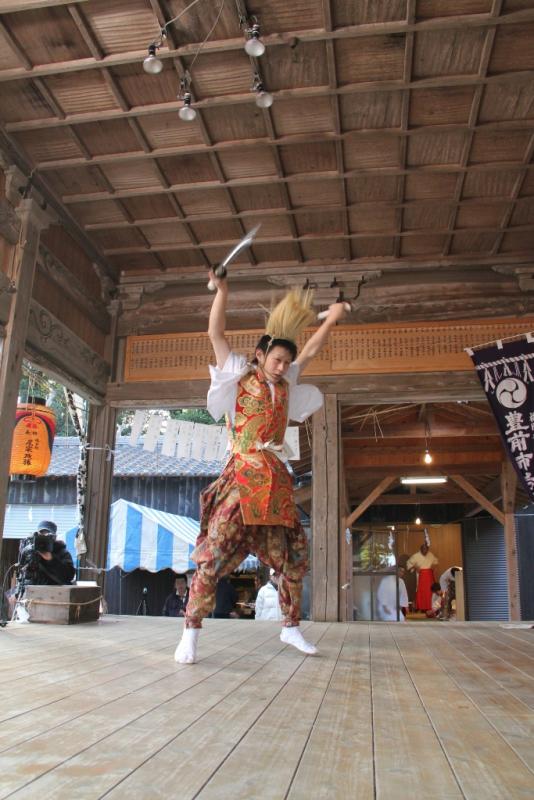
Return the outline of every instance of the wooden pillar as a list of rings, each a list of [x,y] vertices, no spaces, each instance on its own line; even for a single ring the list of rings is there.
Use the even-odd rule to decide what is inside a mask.
[[[98,568],[106,568],[106,560],[113,471],[113,455],[109,452],[114,450],[116,421],[116,410],[107,404],[102,406],[91,405],[89,414],[88,443],[90,449],[88,453],[86,510],[85,531],[87,550],[85,561],[87,566],[94,566]],[[91,576],[88,571],[85,576]]]
[[[504,513],[504,535],[507,567],[509,618],[512,622],[521,620],[518,562],[515,518],[514,514],[515,508],[515,498],[517,478],[513,465],[507,460],[502,465],[501,480],[503,509]]]
[[[340,479],[339,484],[340,488],[339,497],[339,572],[339,621],[353,621],[353,587],[352,583],[353,567],[353,558],[352,535],[350,529],[345,523],[349,513],[348,491],[343,459],[343,451],[342,442],[340,436],[339,455],[339,471]]]
[[[109,517],[112,493],[114,458],[112,452],[115,446],[117,410],[108,404],[100,405],[91,405],[89,414],[88,437],[88,444],[91,449],[88,452],[85,530],[87,549],[85,560],[85,566],[93,565],[101,569],[106,569],[109,529]],[[111,317],[111,328],[107,343],[107,355],[111,370],[110,380],[116,380],[117,329],[121,306],[118,301],[112,300],[108,306]],[[94,577],[103,587],[105,573],[95,573]]]
[[[8,488],[12,435],[16,411],[23,359],[25,351],[30,306],[40,234],[52,221],[48,213],[44,211],[34,199],[25,199],[20,201],[16,213],[20,221],[20,234],[8,275],[11,285],[9,317],[5,329],[6,333],[3,343],[0,362],[0,547],[1,547]]]
[[[312,618],[316,621],[337,621],[339,617],[339,543],[340,539],[339,498],[339,419],[337,395],[328,393],[324,398],[324,406],[313,416],[312,493]]]

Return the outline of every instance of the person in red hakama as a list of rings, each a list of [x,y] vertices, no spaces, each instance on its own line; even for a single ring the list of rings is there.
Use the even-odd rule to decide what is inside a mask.
[[[417,574],[416,609],[420,611],[432,610],[432,586],[435,582],[434,572],[433,568],[438,564],[438,560],[434,554],[430,551],[428,543],[425,541],[421,546],[419,551],[412,555],[407,561],[406,568],[410,571],[416,570]]]

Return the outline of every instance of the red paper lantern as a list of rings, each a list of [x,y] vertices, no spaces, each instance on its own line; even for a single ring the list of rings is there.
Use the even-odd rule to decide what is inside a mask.
[[[13,433],[10,468],[11,479],[20,480],[31,480],[45,475],[49,467],[56,428],[56,419],[54,411],[46,406],[44,398],[28,398],[28,403],[19,403],[17,407],[15,427]]]

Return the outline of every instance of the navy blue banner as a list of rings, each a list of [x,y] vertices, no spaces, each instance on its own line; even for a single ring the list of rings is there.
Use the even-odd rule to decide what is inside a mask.
[[[534,500],[534,337],[529,333],[520,339],[506,342],[499,342],[469,352],[476,367],[477,373],[497,421],[507,454],[531,499]]]

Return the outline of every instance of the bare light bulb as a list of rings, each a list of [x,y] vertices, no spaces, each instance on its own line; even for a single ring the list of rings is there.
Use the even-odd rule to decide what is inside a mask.
[[[424,463],[426,464],[430,464],[433,462],[433,458],[428,449],[426,451],[425,449],[424,459]]]
[[[260,41],[258,37],[253,35],[250,39],[248,39],[245,45],[245,50],[248,55],[252,57],[260,57],[265,51],[265,45]]]
[[[261,56],[265,51],[265,45],[261,42],[259,25],[256,22],[248,32],[250,37],[245,44],[245,50],[248,55],[256,58]]]
[[[274,98],[272,94],[266,91],[260,90],[257,94],[255,102],[258,107],[263,108],[268,108],[272,106]]]
[[[422,522],[420,517],[418,517],[420,516],[416,517],[415,522],[416,525],[421,525],[421,521]]]
[[[191,94],[187,92],[184,96],[184,105],[180,109],[178,113],[179,117],[184,121],[193,121],[196,117],[197,114],[195,109],[191,107]]]
[[[143,68],[146,73],[151,74],[157,74],[161,72],[163,68],[163,62],[157,57],[156,52],[156,44],[151,44],[148,49],[149,55],[144,59],[143,64]]]

